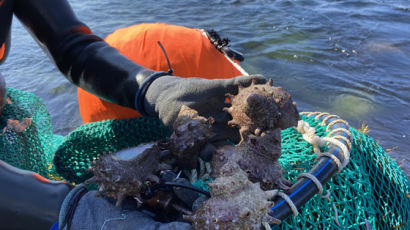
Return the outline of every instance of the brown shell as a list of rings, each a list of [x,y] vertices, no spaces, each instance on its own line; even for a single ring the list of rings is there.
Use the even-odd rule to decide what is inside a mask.
[[[283,178],[283,170],[277,159],[281,156],[281,137],[280,128],[273,129],[275,130],[263,132],[258,136],[254,135],[250,135],[238,145],[234,147],[223,146],[222,148],[218,149],[212,160],[212,176],[217,177],[220,173],[220,168],[225,164],[229,164],[230,162],[234,162],[238,164],[242,170],[246,172],[250,181],[260,183],[263,190],[273,189],[277,188],[284,189],[288,189],[290,184],[287,180]]]
[[[174,131],[169,139],[169,148],[172,154],[177,158],[178,166],[183,169],[191,169],[197,167],[197,161],[201,148],[206,144],[209,139],[215,135],[213,132],[212,125],[215,119],[211,118],[206,118],[198,115],[197,111],[194,110],[184,105],[183,105],[174,124]]]
[[[85,183],[89,183],[94,182],[98,184],[100,193],[105,196],[113,198],[117,200],[116,207],[120,206],[125,197],[130,196],[135,198],[141,202],[140,194],[144,192],[150,184],[159,183],[159,178],[153,173],[157,172],[160,166],[159,161],[160,151],[157,145],[153,143],[140,144],[139,147],[122,150],[114,154],[104,155],[99,159],[91,163],[94,176]]]
[[[255,84],[255,81],[248,87],[239,87],[238,94],[234,96],[230,94],[226,95],[230,98],[232,106],[223,110],[230,112],[233,119],[227,123],[230,125],[240,127],[240,133],[243,140],[249,132],[258,135],[263,131],[276,128],[284,129],[293,126],[297,125],[297,122],[300,118],[296,107],[296,103],[293,103],[290,94],[285,91],[280,87],[276,87],[272,86],[272,78],[265,84]]]
[[[193,229],[260,229],[262,222],[267,222],[274,225],[278,221],[268,215],[269,209],[273,206],[273,202],[267,200],[271,198],[271,191],[265,192],[261,190],[258,183],[251,183],[248,179],[246,174],[236,163],[232,162],[230,164],[226,164],[222,167],[220,176],[210,184],[211,194],[211,198],[206,201],[193,215],[184,216],[184,220],[192,222]]]

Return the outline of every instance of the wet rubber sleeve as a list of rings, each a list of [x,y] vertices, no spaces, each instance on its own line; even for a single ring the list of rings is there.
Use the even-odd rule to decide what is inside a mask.
[[[61,182],[49,180],[33,172],[19,169],[12,166],[0,160],[0,229],[48,229],[58,220],[60,208],[63,201],[72,187],[68,184]]]
[[[99,37],[92,34],[89,28],[77,19],[70,6],[66,0],[19,0],[14,2],[14,12],[17,17],[33,35],[40,45],[49,55],[63,74],[73,83],[89,92],[94,94],[110,102],[135,109],[135,96],[143,80],[154,72],[152,72],[134,63],[122,55],[115,49],[111,47]]]

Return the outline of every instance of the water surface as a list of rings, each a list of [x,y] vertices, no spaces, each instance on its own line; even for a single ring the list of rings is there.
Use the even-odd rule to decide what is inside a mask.
[[[161,22],[199,28],[215,29],[224,37],[230,38],[232,46],[245,54],[246,60],[242,65],[251,73],[261,73],[275,80],[275,85],[280,85],[290,92],[301,111],[325,111],[339,115],[356,128],[364,121],[369,125],[371,134],[385,149],[400,148],[390,152],[391,156],[403,164],[409,176],[410,142],[410,1],[343,0],[337,1],[313,0],[288,1],[240,0],[176,1],[167,0],[157,1],[114,0],[70,0],[71,4],[78,17],[91,27],[95,34],[104,37],[118,28],[145,22]],[[9,59],[0,68],[9,86],[35,93],[44,100],[51,114],[55,133],[65,134],[81,124],[76,97],[76,88],[62,76],[18,21],[14,18],[12,34],[12,45]]]

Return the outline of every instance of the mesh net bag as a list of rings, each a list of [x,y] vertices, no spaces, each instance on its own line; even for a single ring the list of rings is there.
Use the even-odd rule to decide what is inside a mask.
[[[0,159],[18,168],[34,171],[47,178],[54,179],[59,178],[53,167],[52,161],[54,154],[56,148],[62,140],[63,136],[53,135],[50,117],[48,112],[42,100],[33,94],[16,90],[11,88],[7,88],[7,101],[3,112],[0,116]]]
[[[0,159],[10,163],[17,167],[35,171],[46,177],[61,176],[66,180],[76,183],[80,183],[92,176],[85,171],[93,160],[100,155],[135,146],[140,143],[158,140],[163,138],[170,134],[169,130],[162,126],[158,120],[145,118],[106,121],[86,124],[76,129],[63,139],[52,134],[49,116],[41,100],[30,94],[8,89],[11,104],[7,104],[0,124],[2,128],[7,126],[7,119],[22,121],[29,116],[32,120],[31,124],[22,132],[17,132],[11,129],[7,129],[0,136]],[[350,162],[342,172],[334,176],[325,186],[327,194],[327,198],[316,195],[299,209],[299,215],[289,217],[279,226],[274,226],[274,229],[366,229],[366,224],[375,229],[410,229],[410,217],[409,180],[398,166],[372,138],[359,132],[351,127],[353,141]],[[309,171],[315,164],[315,156],[312,146],[303,139],[301,134],[292,128],[282,130],[282,149],[283,153],[279,161],[287,173],[284,177],[295,183],[297,176],[301,173]],[[326,127],[321,125],[319,121],[302,115],[301,117],[316,129],[316,136],[326,136]],[[206,188],[206,183],[199,181],[195,185]],[[56,172],[52,163],[54,153]]]
[[[139,117],[139,118],[119,120],[111,120],[85,124],[70,133],[62,142],[56,152],[54,160],[58,173],[67,180],[74,183],[80,183],[93,176],[85,170],[90,167],[90,163],[96,159],[100,155],[115,152],[119,150],[136,146],[141,143],[159,140],[169,135],[170,131],[160,123],[158,119]]]
[[[299,210],[299,215],[290,217],[276,228],[285,229],[362,229],[366,228],[366,223],[374,229],[410,229],[410,217],[409,180],[400,168],[372,138],[359,132],[355,129],[350,128],[353,140],[350,161],[346,168],[330,180],[325,187],[329,193],[329,199],[316,195]],[[310,170],[314,165],[316,156],[311,145],[305,141],[301,135],[292,128],[282,131],[282,155],[279,160],[286,172],[285,177],[294,182],[299,174]],[[316,129],[316,135],[325,137],[325,126],[321,126],[319,121],[302,115],[303,119]]]

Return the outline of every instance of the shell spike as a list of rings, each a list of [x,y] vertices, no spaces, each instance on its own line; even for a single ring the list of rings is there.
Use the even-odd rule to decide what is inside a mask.
[[[85,184],[90,184],[95,182],[98,180],[94,177],[92,177],[90,178],[83,183]]]
[[[230,94],[231,93],[226,93],[225,96],[231,99],[234,98],[234,95]]]
[[[207,121],[208,121],[208,124],[212,124],[211,125],[215,123],[215,119],[213,117],[209,117]]]
[[[228,125],[233,126],[238,126],[239,124],[239,123],[233,120],[229,120],[231,121],[228,121]]]
[[[174,209],[184,214],[191,215],[192,215],[192,212],[186,208],[182,206],[175,203],[173,203],[172,206]]]
[[[273,80],[274,79],[270,78],[267,83],[266,85],[273,86]]]
[[[139,194],[138,193],[135,197],[134,195],[134,198],[137,202],[137,206],[138,208],[141,207],[142,203],[143,205],[143,202]]]
[[[193,215],[183,215],[183,220],[190,222],[194,222],[196,219]]]
[[[265,222],[269,223],[269,225],[279,225],[281,224],[281,220],[278,219],[270,216],[268,215],[266,215],[264,219],[265,219],[264,223]]]
[[[265,195],[266,195],[268,199],[272,199],[278,194],[278,190],[267,190],[266,192],[265,190]]]
[[[121,207],[122,204],[125,198],[126,197],[122,194],[117,194],[117,200],[115,205],[117,208]]]
[[[233,109],[232,107],[225,107],[224,106],[223,111],[227,112],[232,113]]]

